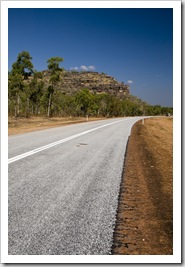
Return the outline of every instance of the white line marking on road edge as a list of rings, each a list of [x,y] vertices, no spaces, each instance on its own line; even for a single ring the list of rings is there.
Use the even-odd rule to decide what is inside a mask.
[[[9,159],[8,160],[8,164],[12,163],[19,160],[27,157],[42,151],[50,148],[55,146],[66,142],[81,136],[92,132],[107,126],[123,121],[124,120],[118,120],[120,121],[113,122],[97,127],[80,133],[60,140],[47,145],[41,147],[27,152],[11,158]],[[129,119],[125,119],[124,121],[128,120]]]

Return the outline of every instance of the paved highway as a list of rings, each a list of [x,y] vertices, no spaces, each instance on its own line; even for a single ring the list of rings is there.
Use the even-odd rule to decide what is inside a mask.
[[[112,240],[115,222],[117,205],[126,145],[131,128],[134,123],[141,118],[133,118],[113,119],[93,122],[89,122],[73,125],[11,136],[9,136],[9,206],[8,210],[9,214],[9,241],[8,246],[10,255],[88,255],[106,255],[111,253]]]

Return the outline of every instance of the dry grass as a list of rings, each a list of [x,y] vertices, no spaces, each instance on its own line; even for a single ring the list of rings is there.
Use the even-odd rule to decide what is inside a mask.
[[[50,118],[44,117],[33,117],[27,118],[21,117],[17,118],[9,117],[8,120],[8,134],[11,135],[23,133],[28,132],[45,129],[55,127],[60,127],[66,125],[85,122],[87,121],[87,119],[83,117],[54,117]],[[89,121],[104,119],[106,118],[96,118],[90,117],[88,120]]]
[[[173,122],[172,118],[154,118],[150,119],[146,119],[144,125],[140,121],[134,125],[128,145],[125,166],[125,170],[120,193],[119,204],[114,239],[113,254],[138,255],[166,255],[173,254],[173,167]]]

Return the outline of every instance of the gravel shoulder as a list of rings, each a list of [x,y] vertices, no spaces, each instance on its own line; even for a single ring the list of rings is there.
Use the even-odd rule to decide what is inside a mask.
[[[133,126],[130,138],[128,143],[123,175],[120,192],[117,216],[117,221],[114,234],[114,243],[112,249],[112,254],[133,255],[169,255],[173,254],[173,137],[172,133],[173,127],[173,118],[152,118],[144,120],[144,126],[140,120]]]

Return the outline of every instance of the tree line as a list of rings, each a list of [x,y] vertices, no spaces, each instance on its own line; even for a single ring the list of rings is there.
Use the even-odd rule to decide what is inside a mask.
[[[47,67],[50,74],[48,84],[45,83],[43,77],[43,73],[35,70],[32,62],[32,58],[28,51],[23,51],[18,54],[16,62],[12,64],[12,68],[8,75],[8,107],[9,115],[14,117],[23,116],[27,117],[35,115],[48,116],[48,117],[55,116],[90,116],[101,117],[99,116],[107,117],[151,115],[165,115],[173,112],[173,109],[168,107],[162,107],[159,105],[150,105],[131,95],[126,98],[119,98],[113,95],[107,93],[95,94],[91,93],[89,89],[85,88],[81,88],[79,91],[68,94],[60,90],[59,82],[62,78],[62,73],[64,69],[60,67],[60,63],[64,61],[62,57],[53,57],[47,60]]]

